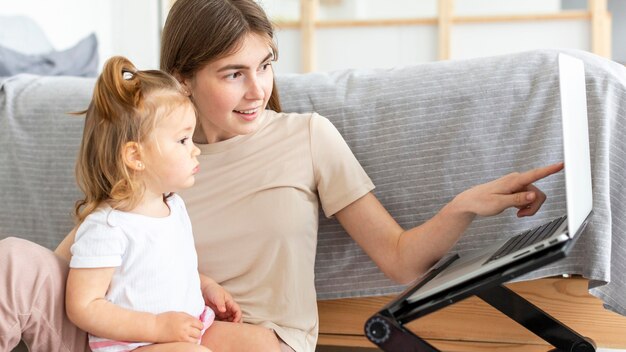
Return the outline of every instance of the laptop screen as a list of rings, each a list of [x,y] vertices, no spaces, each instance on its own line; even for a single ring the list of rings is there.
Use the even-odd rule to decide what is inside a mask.
[[[590,157],[588,134],[587,111],[584,66],[582,61],[567,55],[559,54],[559,69],[560,91],[563,127],[563,137],[565,172],[569,237],[574,236],[592,209],[592,197]]]

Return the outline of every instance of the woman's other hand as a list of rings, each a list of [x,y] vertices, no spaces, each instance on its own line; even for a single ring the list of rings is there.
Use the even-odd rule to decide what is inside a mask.
[[[242,322],[242,313],[239,306],[228,292],[220,285],[211,279],[207,279],[203,280],[202,293],[206,305],[211,308],[214,312],[217,320],[233,322],[237,323]]]

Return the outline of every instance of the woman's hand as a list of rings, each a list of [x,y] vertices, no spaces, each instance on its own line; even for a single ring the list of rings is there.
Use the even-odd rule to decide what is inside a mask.
[[[62,258],[68,262],[71,260],[71,253],[70,249],[75,240],[75,236],[78,228],[78,226],[75,226],[62,241],[54,251],[56,255]]]
[[[206,305],[211,308],[214,312],[217,320],[233,322],[238,323],[242,322],[242,313],[239,306],[228,292],[220,285],[213,280],[205,276],[202,280],[202,294]]]
[[[201,337],[201,332],[203,328],[203,323],[197,318],[182,312],[167,312],[156,315],[156,327],[155,342],[159,343],[176,342],[182,342],[197,343]]]
[[[546,199],[546,195],[536,187],[532,183],[558,172],[563,169],[563,163],[561,162],[548,166],[534,169],[521,173],[512,173],[490,182],[476,186],[458,195],[456,200],[458,206],[472,214],[483,216],[489,216],[498,214],[510,207],[514,207],[518,208],[517,216],[522,217],[534,215],[539,209]]]

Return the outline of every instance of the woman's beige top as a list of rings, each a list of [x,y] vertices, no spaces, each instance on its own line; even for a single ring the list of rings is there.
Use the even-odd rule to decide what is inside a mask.
[[[202,152],[199,158],[201,171],[197,174],[195,185],[181,193],[186,203],[192,221],[200,272],[214,279],[228,290],[242,308],[244,321],[273,329],[285,342],[297,351],[314,351],[318,332],[318,322],[314,276],[314,268],[320,203],[326,216],[331,216],[372,190],[374,186],[335,127],[325,118],[315,114],[286,114],[267,111],[262,115],[261,127],[253,134],[238,136],[222,142],[199,146]]]

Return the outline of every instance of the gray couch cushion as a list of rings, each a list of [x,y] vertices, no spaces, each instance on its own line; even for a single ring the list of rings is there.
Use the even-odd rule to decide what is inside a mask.
[[[94,83],[94,79],[70,77],[46,77],[31,75],[19,75],[4,80],[0,84],[0,198],[5,200],[0,207],[0,238],[9,234],[29,239],[49,248],[54,248],[73,226],[71,215],[73,205],[80,195],[74,179],[74,164],[81,138],[84,119],[67,113],[85,109],[89,101]]]

